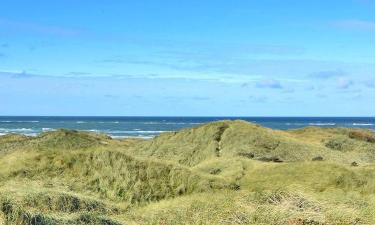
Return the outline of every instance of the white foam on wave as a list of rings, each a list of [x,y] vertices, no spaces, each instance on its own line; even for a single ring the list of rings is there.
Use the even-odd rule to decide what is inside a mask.
[[[54,131],[57,129],[49,128],[42,128],[43,133],[44,132],[50,131]]]
[[[34,131],[33,129],[27,128],[0,128],[0,131],[7,132],[21,132]]]
[[[306,125],[314,126],[314,125],[318,126],[320,125],[316,125],[320,123],[315,124],[315,123],[306,124],[308,123],[291,123],[289,122],[284,124],[287,126],[308,126]]]
[[[168,132],[172,132],[170,131],[151,131],[137,130],[133,130],[131,131],[106,131],[106,132],[114,134],[142,134],[156,134]]]
[[[375,124],[369,123],[354,123],[351,125],[356,126],[374,126]]]
[[[92,132],[99,133],[102,132],[106,132],[104,131],[103,131],[95,129],[91,129],[87,130],[83,130],[83,131]]]
[[[309,123],[309,125],[314,126],[334,126],[337,124],[335,123]]]
[[[102,124],[118,124],[121,122],[117,121],[101,121],[97,122],[97,123]],[[77,124],[82,124],[89,123],[88,121],[76,121]],[[96,123],[93,120],[92,123]]]
[[[133,131],[131,132],[142,133],[160,133],[171,132],[169,131]]]
[[[41,121],[0,121],[0,123],[38,123]]]
[[[121,122],[118,121],[101,121],[97,123],[104,124],[117,124]]]
[[[166,123],[159,123],[161,124],[174,125],[180,125],[191,124],[193,123],[182,123],[184,122],[176,123],[172,122],[168,122]]]
[[[159,122],[143,122],[143,124],[162,124]]]
[[[316,125],[317,126],[321,125],[321,123],[285,123],[285,125],[290,126],[305,126],[309,125],[312,126]]]

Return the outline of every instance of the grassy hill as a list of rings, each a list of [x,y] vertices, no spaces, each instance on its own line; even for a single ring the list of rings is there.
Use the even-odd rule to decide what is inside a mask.
[[[35,137],[28,137],[20,135],[0,136],[0,224],[31,224],[35,225],[68,224],[218,224],[269,224],[308,225],[375,224],[375,133],[369,130],[309,127],[304,129],[285,131],[273,130],[243,121],[220,121],[175,132],[165,133],[150,140],[112,140],[109,136],[66,130],[47,132]]]

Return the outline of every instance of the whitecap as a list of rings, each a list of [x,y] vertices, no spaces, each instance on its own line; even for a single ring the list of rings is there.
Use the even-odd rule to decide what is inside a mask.
[[[374,126],[375,124],[369,123],[354,123],[351,125],[356,126]]]
[[[95,132],[98,133],[102,131],[95,129],[91,129],[89,130],[82,130],[84,131],[91,132]]]
[[[12,128],[14,129],[10,128],[0,128],[1,131],[8,132],[22,132],[29,131],[33,131],[33,129],[27,128]]]
[[[309,123],[309,125],[314,126],[334,126],[337,124],[335,123]]]
[[[54,131],[56,129],[50,128],[42,128],[42,131],[45,132],[50,131]]]
[[[107,132],[115,134],[117,133],[122,134],[120,133],[127,134],[157,134],[162,133],[169,132],[171,131],[151,131],[137,130],[134,130],[130,131],[109,131]]]
[[[156,124],[160,124],[160,122],[143,122],[143,124],[150,124],[148,125]]]
[[[137,133],[162,133],[169,132],[171,131],[134,131]]]
[[[97,122],[101,124],[107,124],[105,123],[112,124],[117,124],[121,122],[117,121],[110,121],[106,122],[102,121]]]
[[[0,121],[0,123],[38,123],[41,121]]]

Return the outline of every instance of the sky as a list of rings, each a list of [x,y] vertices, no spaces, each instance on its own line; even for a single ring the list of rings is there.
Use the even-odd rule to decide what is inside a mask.
[[[0,0],[0,115],[91,116],[375,116],[375,0],[264,0],[260,1],[246,0],[156,0],[152,1],[108,0],[66,0],[58,1],[36,0]]]

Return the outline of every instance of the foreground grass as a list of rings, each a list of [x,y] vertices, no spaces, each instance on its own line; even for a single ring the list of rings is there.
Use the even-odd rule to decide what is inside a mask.
[[[164,134],[152,140],[111,140],[108,136],[64,130],[45,133],[35,138],[14,135],[0,136],[0,224],[38,224],[42,225],[63,224],[174,224],[243,224],[334,225],[375,224],[375,141],[373,132],[364,130],[309,128],[285,132],[268,129],[241,121],[221,121],[178,132]]]

